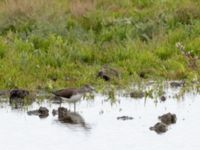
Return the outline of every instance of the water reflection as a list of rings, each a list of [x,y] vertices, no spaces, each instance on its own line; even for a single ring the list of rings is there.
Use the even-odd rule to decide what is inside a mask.
[[[59,107],[58,110],[53,109],[52,113],[53,111],[55,114],[55,111],[57,111],[56,115],[53,116],[57,116],[57,119],[56,120],[63,124],[67,125],[67,126],[69,125],[77,127],[80,127],[86,130],[90,130],[91,128],[91,126],[85,122],[85,120],[81,114],[77,112],[72,112],[68,110],[69,109],[63,107]]]

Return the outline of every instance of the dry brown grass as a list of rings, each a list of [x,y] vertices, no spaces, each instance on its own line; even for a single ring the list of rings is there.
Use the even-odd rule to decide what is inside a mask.
[[[57,14],[61,12],[61,11],[64,12],[64,10],[60,8],[62,7],[60,6],[64,7],[63,3],[59,3],[55,0],[7,0],[3,2],[0,2],[0,14],[4,14],[8,17],[13,17],[11,18],[18,16],[23,16],[31,18],[35,18],[40,17],[38,18],[45,16],[52,15],[52,13],[56,13]]]
[[[96,9],[96,4],[95,0],[71,0],[69,6],[69,7],[71,14],[77,17],[79,17],[83,16],[88,12],[92,11]]]
[[[13,14],[17,15],[18,14],[23,14],[27,16],[29,16],[33,15],[33,13],[38,11],[43,4],[44,6],[44,2],[47,0],[30,0],[32,1],[26,0],[8,0],[4,2],[3,1],[0,7],[1,12],[12,15]]]

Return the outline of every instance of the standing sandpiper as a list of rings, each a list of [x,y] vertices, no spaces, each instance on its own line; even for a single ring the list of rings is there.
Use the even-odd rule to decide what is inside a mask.
[[[84,94],[90,92],[94,91],[94,88],[93,87],[89,85],[86,85],[82,87],[77,89],[75,88],[71,88],[63,89],[53,92],[52,93],[56,96],[60,97],[63,101],[65,101],[69,103],[74,103],[74,113],[76,110],[76,102],[80,100]]]

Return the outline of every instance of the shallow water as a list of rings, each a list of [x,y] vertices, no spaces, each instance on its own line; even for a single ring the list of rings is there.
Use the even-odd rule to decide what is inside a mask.
[[[22,110],[12,109],[7,102],[2,102],[0,105],[0,148],[3,150],[45,150],[43,149],[54,150],[58,149],[61,150],[69,149],[78,150],[109,150],[113,149],[118,150],[144,150],[148,149],[177,150],[179,149],[184,150],[192,149],[193,150],[199,150],[200,146],[200,108],[200,95],[194,95],[190,93],[186,93],[183,99],[178,100],[168,97],[166,102],[155,101],[155,99],[134,99],[129,97],[117,96],[116,95],[117,101],[111,104],[108,100],[106,96],[96,95],[94,100],[83,100],[77,104],[78,113],[83,117],[86,123],[86,128],[81,125],[68,124],[64,124],[58,121],[57,116],[52,117],[51,110],[57,108],[60,106],[48,102],[36,103]],[[171,125],[166,133],[162,134],[158,134],[148,128],[158,122],[157,117],[168,112],[175,113],[178,119],[176,124]],[[26,111],[36,109],[40,106],[47,106],[50,110],[49,118],[41,119],[37,116],[28,116]],[[125,121],[117,120],[117,117],[124,115],[132,116],[135,119]],[[172,97],[176,90],[170,89],[166,92]],[[62,106],[69,108],[70,106],[65,102]],[[70,109],[74,109],[72,105]]]

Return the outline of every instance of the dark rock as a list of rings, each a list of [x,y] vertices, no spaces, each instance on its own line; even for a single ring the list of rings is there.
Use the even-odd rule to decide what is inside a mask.
[[[170,84],[171,87],[176,88],[183,86],[185,82],[183,81],[172,81]]]
[[[85,126],[85,122],[82,116],[79,114],[75,112],[71,112],[65,108],[63,107],[59,107],[58,110],[58,117],[59,121],[63,122],[64,123],[76,124],[80,124],[84,126]]]
[[[176,114],[166,113],[168,114],[165,114],[161,116],[158,117],[158,119],[160,119],[162,123],[166,124],[167,125],[168,125],[176,123],[177,119]]]
[[[146,94],[142,91],[134,91],[130,93],[130,97],[135,98],[143,98],[145,95]]]
[[[11,107],[15,109],[18,109],[24,107],[22,106],[26,106],[32,104],[32,103],[35,99],[35,95],[34,94],[29,92],[30,91],[19,89],[14,89],[16,90],[11,90],[9,93],[9,102]]]
[[[121,116],[116,118],[118,119],[116,120],[133,120],[135,118],[128,116]]]
[[[10,100],[13,99],[17,99],[18,98],[23,99],[30,94],[29,91],[20,89],[13,89],[15,90],[11,90],[10,95]]]
[[[149,128],[149,129],[154,131],[159,134],[162,133],[166,132],[168,129],[166,124],[159,122],[154,125],[154,126]]]
[[[165,96],[161,96],[160,99],[160,100],[164,102],[165,100],[166,102],[166,97]]]
[[[49,113],[49,110],[45,107],[41,107],[37,110],[28,111],[27,114],[30,115],[36,115],[40,117],[40,118],[44,118],[48,117]]]
[[[40,107],[38,111],[39,113],[39,117],[43,118],[44,117],[48,117],[49,114],[49,110],[45,107]]]

